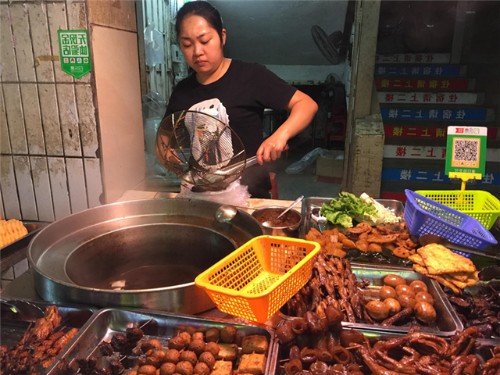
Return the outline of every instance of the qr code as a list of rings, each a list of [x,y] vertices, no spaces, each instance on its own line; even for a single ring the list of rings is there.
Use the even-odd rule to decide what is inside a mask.
[[[480,139],[455,139],[453,146],[453,155],[454,165],[464,166],[475,167],[479,161],[479,157]]]

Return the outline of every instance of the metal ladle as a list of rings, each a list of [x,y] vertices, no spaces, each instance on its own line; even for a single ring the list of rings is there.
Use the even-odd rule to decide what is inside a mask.
[[[221,205],[216,211],[216,212],[215,216],[217,221],[221,223],[228,223],[237,215],[238,211],[237,206],[229,205]]]

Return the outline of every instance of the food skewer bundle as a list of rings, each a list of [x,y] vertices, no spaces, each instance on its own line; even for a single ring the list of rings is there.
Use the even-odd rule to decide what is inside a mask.
[[[33,326],[28,329],[17,344],[13,348],[8,348],[2,345],[1,358],[1,367],[4,374],[33,374],[40,373],[40,369],[48,369],[55,359],[55,358],[77,333],[79,329],[66,327],[61,324],[62,319],[56,306],[48,306],[43,317],[36,320]]]
[[[366,312],[364,308],[363,297],[359,289],[365,287],[369,284],[362,281],[358,281],[352,271],[350,263],[346,258],[329,257],[321,251],[314,262],[312,276],[306,285],[288,301],[285,307],[286,313],[288,316],[305,317],[307,312],[312,312],[320,317],[324,316],[326,309],[330,305],[336,309],[342,311],[345,316],[345,320],[352,322],[357,322],[361,320],[366,320],[372,323],[372,320]]]

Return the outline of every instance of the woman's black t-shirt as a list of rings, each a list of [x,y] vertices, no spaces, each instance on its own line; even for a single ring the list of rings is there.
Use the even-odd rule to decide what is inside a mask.
[[[195,104],[211,99],[218,99],[226,109],[229,120],[229,125],[241,139],[244,145],[247,157],[254,156],[263,139],[263,115],[265,107],[277,110],[286,110],[289,102],[296,90],[262,65],[233,59],[226,73],[217,81],[207,85],[203,85],[198,82],[194,74],[181,81],[174,89],[167,107],[166,115],[179,111],[190,109]]]

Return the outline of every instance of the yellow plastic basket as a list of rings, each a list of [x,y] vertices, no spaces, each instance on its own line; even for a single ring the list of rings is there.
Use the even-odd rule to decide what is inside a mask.
[[[448,190],[444,191],[438,190],[418,190],[416,193],[449,207],[455,210],[471,216],[480,222],[485,228],[490,229],[494,224],[500,214],[500,201],[490,193],[485,191],[463,190]]]
[[[252,321],[263,323],[275,313],[295,294],[307,283],[311,276],[312,268],[315,256],[320,251],[320,246],[317,242],[285,237],[263,235],[256,237],[249,241],[208,269],[197,276],[195,280],[196,285],[203,288],[221,311]]]

